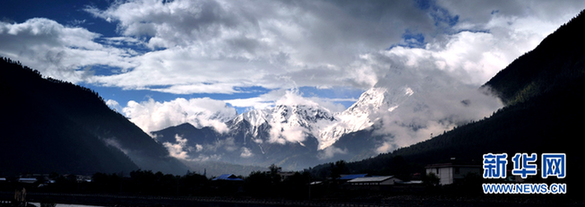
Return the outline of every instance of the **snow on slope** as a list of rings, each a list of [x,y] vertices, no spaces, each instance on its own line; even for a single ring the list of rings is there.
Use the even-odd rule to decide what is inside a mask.
[[[247,132],[254,137],[258,137],[260,133],[260,130],[265,129],[264,125],[270,126],[270,137],[267,141],[270,143],[275,143],[284,144],[287,142],[296,142],[302,145],[308,134],[318,138],[322,128],[330,125],[336,121],[336,119],[328,109],[314,105],[278,105],[274,107],[266,109],[254,110],[239,115],[235,119],[235,124],[244,120],[251,124]]]
[[[380,113],[389,113],[393,111],[410,96],[414,94],[414,91],[408,87],[404,87],[397,90],[391,91],[384,88],[372,88],[362,94],[356,103],[351,106],[340,114],[336,116],[338,121],[327,127],[322,131],[319,137],[319,150],[325,149],[335,143],[343,135],[365,129],[372,126],[378,118]]]
[[[372,126],[378,118],[380,113],[390,113],[397,108],[410,96],[415,92],[410,87],[404,87],[394,90],[389,90],[385,88],[372,88],[362,94],[356,103],[341,113],[332,113],[327,109],[316,104],[300,105],[278,105],[272,108],[254,110],[238,115],[234,120],[234,124],[246,120],[250,125],[247,133],[254,137],[258,137],[261,130],[267,128],[261,126],[270,126],[270,138],[266,142],[284,144],[288,142],[300,143],[302,146],[309,134],[316,138],[319,144],[317,149],[322,150],[332,145],[343,135],[365,129]]]

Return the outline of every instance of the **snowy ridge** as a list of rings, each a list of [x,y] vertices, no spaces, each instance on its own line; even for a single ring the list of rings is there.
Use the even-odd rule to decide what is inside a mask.
[[[372,126],[378,118],[378,114],[392,112],[409,97],[415,93],[410,87],[404,87],[392,92],[384,88],[372,88],[362,94],[356,103],[355,103],[336,117],[339,121],[328,127],[320,134],[319,150],[325,149],[335,143],[343,135],[365,129]]]
[[[202,130],[192,126],[192,132],[188,133],[172,128],[164,132],[170,143],[168,148],[186,155],[188,160],[203,161],[218,161],[232,163],[256,165],[265,165],[279,163],[291,169],[297,169],[336,159],[353,160],[362,159],[380,153],[389,152],[402,146],[407,146],[427,139],[435,133],[452,129],[458,124],[484,116],[484,112],[498,106],[497,101],[471,87],[462,87],[449,90],[439,87],[431,80],[419,85],[403,86],[381,86],[372,88],[362,93],[355,103],[342,112],[334,113],[321,105],[292,92],[277,101],[273,107],[248,111],[238,115],[223,124],[227,130],[222,132],[211,129]],[[180,140],[174,138],[182,136]]]
[[[260,134],[260,130],[266,129],[265,125],[270,126],[270,132],[271,138],[263,141],[274,142],[282,144],[286,143],[287,141],[300,143],[301,145],[307,135],[311,135],[315,137],[319,137],[320,132],[324,127],[333,123],[336,119],[334,115],[327,109],[319,106],[299,105],[279,105],[272,108],[249,111],[239,115],[234,119],[233,123],[237,124],[245,120],[250,124],[250,125],[246,132],[253,137],[258,137]]]
[[[322,150],[332,145],[343,135],[365,129],[372,126],[380,113],[389,113],[396,109],[405,99],[414,94],[414,91],[408,87],[404,87],[391,91],[386,88],[372,88],[362,94],[356,103],[341,113],[332,113],[326,108],[315,105],[278,105],[272,108],[256,110],[252,110],[237,116],[232,122],[236,124],[245,120],[250,124],[247,133],[254,138],[260,136],[260,130],[266,130],[268,125],[270,129],[270,138],[261,142],[277,143],[284,144],[288,142],[296,142],[302,145],[309,135],[317,139],[318,143],[318,150]]]
[[[248,122],[250,125],[250,129],[249,127],[248,132],[251,136],[255,137],[259,136],[259,134],[260,126],[268,123],[267,118],[268,120],[267,114],[270,113],[266,110],[254,110],[238,115],[235,119],[235,123],[238,123],[244,120]]]

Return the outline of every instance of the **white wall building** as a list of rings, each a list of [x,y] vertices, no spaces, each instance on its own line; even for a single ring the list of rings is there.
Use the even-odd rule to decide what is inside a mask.
[[[347,183],[351,189],[373,190],[382,190],[394,185],[399,182],[401,182],[401,180],[393,176],[375,176],[371,177],[360,177],[347,181]]]
[[[439,185],[449,185],[454,183],[458,180],[463,179],[467,174],[473,173],[481,175],[481,171],[480,166],[472,165],[464,165],[449,163],[442,163],[438,164],[434,164],[426,166],[426,174],[433,174],[437,175],[440,180]]]

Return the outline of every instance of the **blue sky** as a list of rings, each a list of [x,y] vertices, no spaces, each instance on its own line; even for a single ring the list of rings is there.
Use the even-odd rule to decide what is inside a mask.
[[[355,102],[363,92],[372,87],[401,87],[407,85],[414,88],[428,77],[438,72],[447,74],[465,85],[480,86],[518,56],[532,49],[547,35],[585,8],[583,1],[410,1],[237,1],[209,0],[195,1],[179,0],[164,2],[153,0],[114,1],[106,0],[73,1],[7,0],[0,9],[0,56],[11,58],[40,71],[43,75],[72,82],[95,90],[114,108],[146,130],[158,129],[190,120],[169,118],[177,114],[198,113],[208,115],[195,117],[202,120],[216,113],[233,116],[226,107],[242,113],[249,110],[269,107],[289,91],[296,93],[298,105],[305,101],[313,101],[333,111],[341,111]],[[153,124],[144,124],[162,118],[158,116],[166,116],[170,121]],[[219,107],[208,107],[211,102]]]

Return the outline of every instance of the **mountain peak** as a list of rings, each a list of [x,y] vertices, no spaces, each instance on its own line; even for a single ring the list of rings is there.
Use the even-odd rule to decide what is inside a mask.
[[[393,90],[382,87],[374,87],[369,89],[362,94],[356,103],[355,103],[336,117],[339,121],[327,127],[321,132],[319,150],[324,149],[332,145],[343,135],[365,129],[371,127],[375,122],[381,113],[390,113],[400,106],[406,99],[414,94],[414,90],[407,86],[405,86]]]
[[[360,106],[367,105],[377,107],[381,106],[384,102],[385,99],[388,92],[388,90],[384,88],[376,87],[375,87],[368,90],[361,95],[357,102],[350,107],[350,111],[351,110]]]
[[[368,90],[361,95],[357,102],[348,108],[343,114],[368,114],[377,113],[381,110],[393,111],[395,109],[407,98],[414,94],[414,90],[408,86],[404,86],[397,89],[391,90],[386,88],[380,87],[374,87]]]

